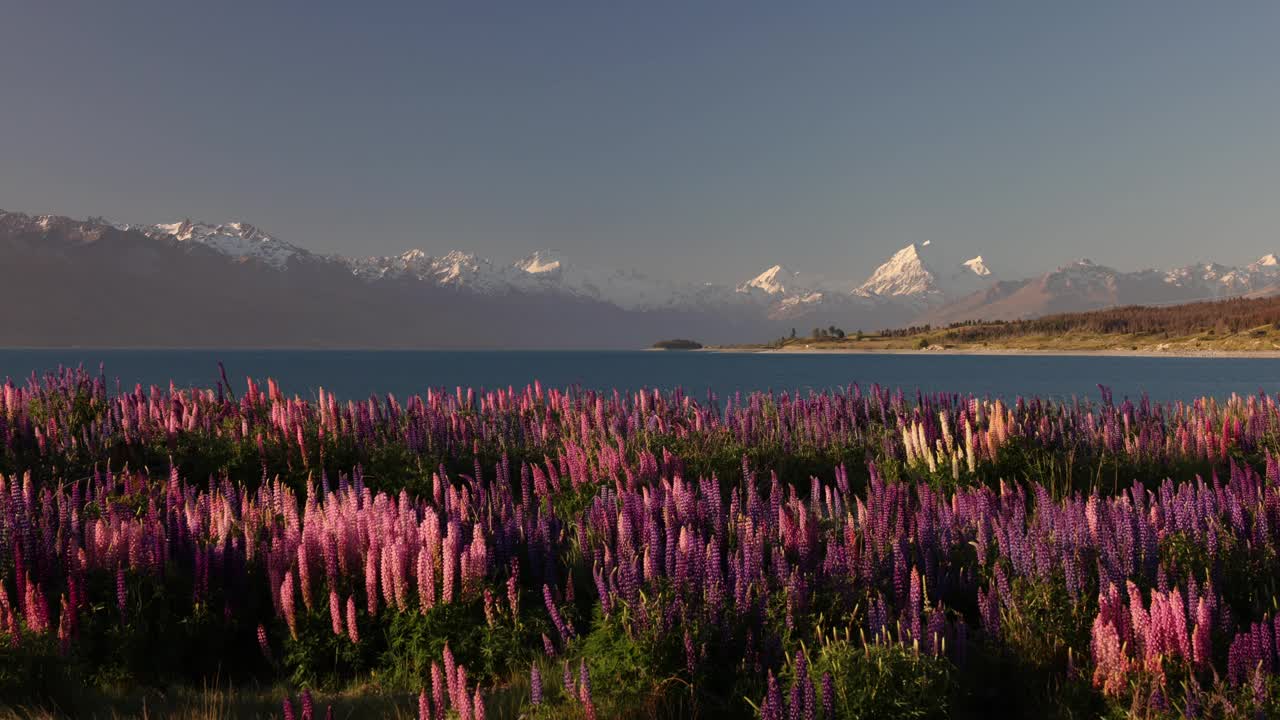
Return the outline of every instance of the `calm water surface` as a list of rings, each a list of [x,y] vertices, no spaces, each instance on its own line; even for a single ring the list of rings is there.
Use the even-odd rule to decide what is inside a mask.
[[[138,383],[145,385],[211,386],[218,378],[217,362],[222,360],[232,381],[241,387],[245,376],[277,378],[286,392],[309,396],[321,387],[348,398],[388,393],[403,396],[433,387],[470,386],[488,388],[522,386],[538,378],[546,387],[575,385],[596,389],[681,388],[701,396],[711,390],[722,398],[739,390],[824,390],[854,383],[999,396],[1034,395],[1098,397],[1097,384],[1110,385],[1117,397],[1145,393],[1158,400],[1188,399],[1205,395],[1225,397],[1233,393],[1280,392],[1280,360],[1267,358],[1168,358],[1077,356],[1022,356],[830,354],[826,355],[609,351],[462,351],[130,350],[62,350],[0,350],[0,375],[18,380],[62,366],[102,367],[107,378],[129,388]]]

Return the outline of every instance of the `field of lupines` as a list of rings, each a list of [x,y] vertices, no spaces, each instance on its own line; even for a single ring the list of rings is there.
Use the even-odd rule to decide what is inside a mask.
[[[275,717],[364,716],[350,698],[383,697],[403,718],[800,718],[1049,716],[1256,717],[1280,712],[1280,441],[1280,398],[1258,395],[1164,405],[1100,394],[1099,402],[1003,401],[852,386],[838,393],[696,397],[678,392],[601,393],[574,389],[435,390],[410,398],[289,398],[271,382],[199,389],[119,388],[86,371],[68,370],[2,387],[0,402],[0,704],[82,716],[138,689],[223,685],[272,692]]]

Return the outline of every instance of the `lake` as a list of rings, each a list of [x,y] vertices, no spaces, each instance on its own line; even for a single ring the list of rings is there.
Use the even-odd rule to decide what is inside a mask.
[[[682,388],[702,398],[709,389],[722,397],[741,390],[822,390],[856,383],[1007,397],[1030,395],[1098,397],[1097,384],[1109,385],[1118,397],[1147,393],[1155,400],[1188,399],[1205,395],[1225,397],[1233,393],[1280,392],[1280,358],[1224,358],[891,354],[773,354],[629,351],[405,351],[0,349],[0,374],[17,380],[61,366],[83,366],[95,372],[100,365],[108,379],[130,389],[135,385],[213,386],[218,377],[217,362],[222,361],[238,391],[247,377],[276,379],[287,393],[311,397],[320,386],[348,399],[388,393],[401,397],[433,387],[471,386],[489,388],[524,385],[538,378],[545,386],[579,386],[598,389]]]

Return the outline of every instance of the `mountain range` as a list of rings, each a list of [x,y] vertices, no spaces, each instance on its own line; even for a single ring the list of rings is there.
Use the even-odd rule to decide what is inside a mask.
[[[1163,270],[1121,271],[1083,260],[1022,279],[1000,277],[981,255],[949,260],[937,244],[926,241],[903,247],[857,283],[833,282],[777,264],[737,285],[679,283],[633,271],[590,266],[544,250],[505,264],[461,250],[437,254],[415,249],[395,256],[349,257],[315,253],[244,222],[209,224],[189,221],[137,225],[0,211],[0,300],[7,310],[0,326],[0,344],[14,346],[360,347],[383,348],[584,348],[637,347],[664,337],[693,337],[711,343],[748,342],[829,325],[865,330],[981,319],[1008,320],[1127,304],[1164,304],[1242,295],[1268,295],[1280,292],[1280,261],[1271,254],[1243,267],[1205,263]]]

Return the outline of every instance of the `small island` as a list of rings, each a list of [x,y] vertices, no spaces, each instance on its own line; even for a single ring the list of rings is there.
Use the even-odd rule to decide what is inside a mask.
[[[687,339],[670,339],[656,342],[652,345],[652,349],[669,350],[695,350],[702,349],[703,345],[699,342]]]

